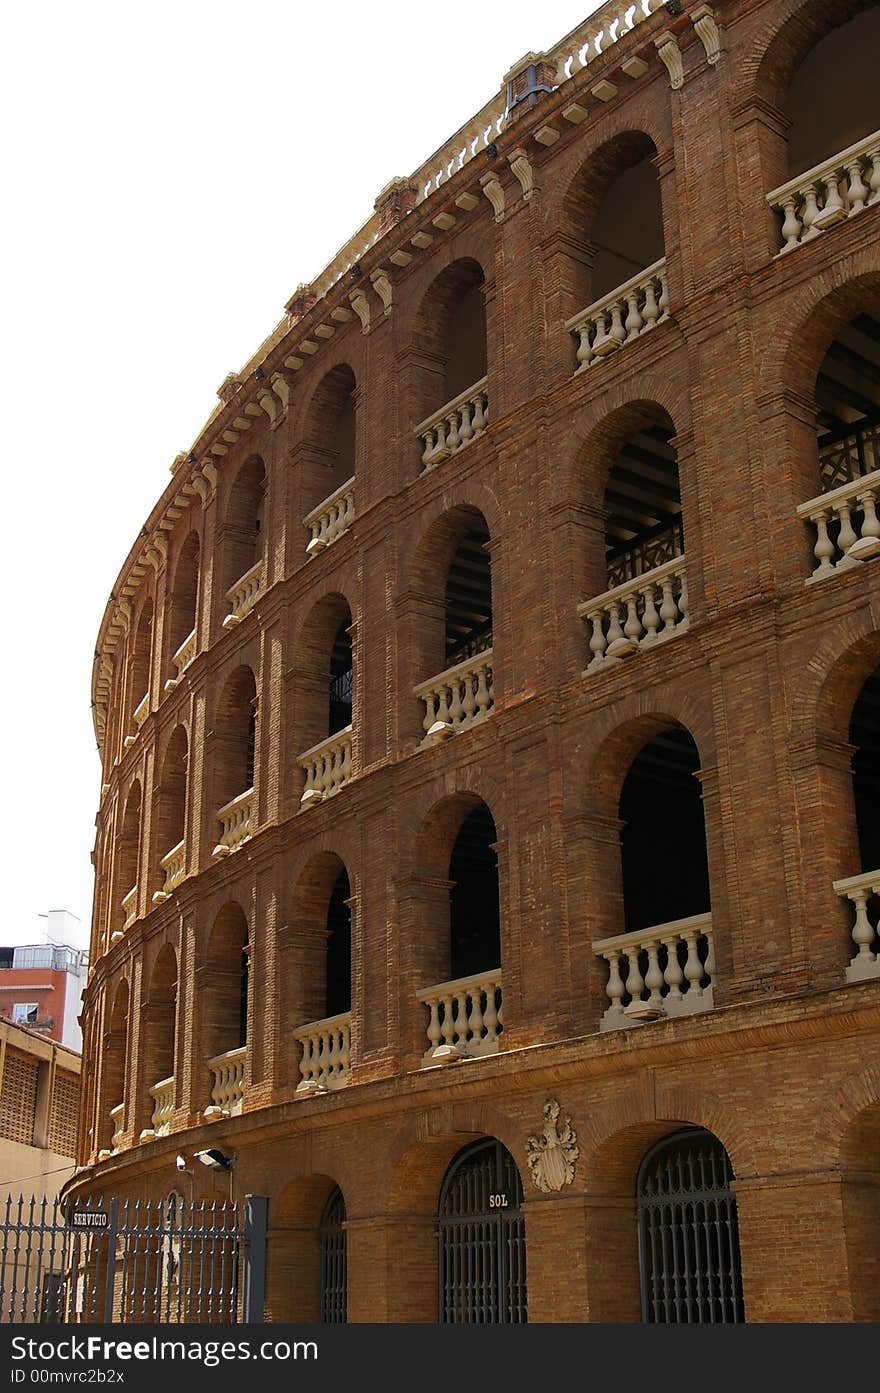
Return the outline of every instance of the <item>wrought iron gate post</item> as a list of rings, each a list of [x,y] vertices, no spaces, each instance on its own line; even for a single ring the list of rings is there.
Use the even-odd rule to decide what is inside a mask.
[[[113,1198],[110,1203],[109,1212],[109,1227],[107,1231],[107,1249],[105,1277],[104,1305],[103,1318],[105,1325],[113,1322],[113,1310],[115,1283],[115,1277],[119,1202],[117,1198]]]
[[[246,1195],[244,1234],[245,1276],[242,1317],[243,1323],[264,1323],[265,1275],[268,1197],[259,1195]]]

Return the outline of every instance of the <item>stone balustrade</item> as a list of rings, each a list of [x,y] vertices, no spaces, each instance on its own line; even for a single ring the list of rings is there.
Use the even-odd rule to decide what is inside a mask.
[[[196,634],[194,628],[187,636],[173,655],[171,660],[176,670],[176,676],[168,679],[165,684],[165,691],[170,692],[178,685],[183,673],[193,660],[196,653]]]
[[[823,580],[832,575],[856,567],[859,563],[880,555],[880,522],[877,512],[880,501],[880,469],[814,498],[798,507],[798,516],[815,528],[817,539],[813,549],[817,564],[807,583]]]
[[[229,607],[229,612],[223,620],[223,627],[228,629],[240,623],[253,607],[264,587],[265,571],[264,559],[260,558],[225,594]]]
[[[668,291],[665,259],[661,259],[567,321],[566,328],[577,341],[577,373],[581,372],[638,337],[668,317]]]
[[[851,902],[855,913],[855,920],[852,930],[852,938],[857,950],[846,970],[846,980],[850,983],[880,977],[880,907],[872,906],[875,912],[871,913],[868,906],[873,897],[880,897],[880,868],[863,874],[838,880],[833,884],[834,892]]]
[[[414,688],[414,694],[425,703],[426,711],[422,726],[426,732],[423,744],[475,725],[494,709],[494,685],[493,650],[490,648],[452,667]]]
[[[125,1138],[124,1125],[124,1103],[121,1103],[110,1109],[109,1115],[112,1123],[111,1146],[111,1151],[115,1152],[121,1149]]]
[[[301,1080],[296,1090],[297,1095],[303,1096],[340,1088],[348,1084],[351,1041],[351,1013],[342,1013],[303,1026],[294,1031],[294,1038],[301,1046],[300,1072]]]
[[[680,556],[579,606],[576,613],[592,627],[588,646],[593,656],[585,672],[592,673],[614,662],[686,631],[688,627],[688,609],[686,557]]]
[[[557,70],[556,82],[560,84],[577,73],[662,6],[663,0],[610,0],[561,41],[548,55]]]
[[[122,900],[122,908],[124,917],[123,922],[123,932],[129,929],[135,923],[137,916],[137,908],[138,888],[136,884],[126,894]]]
[[[219,841],[212,851],[212,857],[223,857],[231,854],[252,836],[253,794],[253,787],[234,798],[216,813],[221,829]]]
[[[160,1081],[149,1088],[148,1092],[153,1101],[153,1108],[151,1118],[151,1128],[156,1137],[168,1135],[171,1129],[171,1118],[174,1110],[175,1094],[175,1079],[173,1075]]]
[[[439,1063],[446,1059],[480,1057],[498,1052],[502,1023],[502,971],[498,969],[439,984],[417,992],[417,999],[429,1008],[427,1035],[429,1046],[423,1058],[423,1064]]]
[[[425,469],[429,469],[482,434],[488,424],[489,414],[488,377],[484,378],[450,401],[416,427],[415,432],[423,447],[422,462]]]
[[[162,890],[154,893],[153,901],[159,903],[167,899],[173,891],[184,880],[186,873],[186,857],[185,840],[181,841],[160,859],[160,866],[164,873],[164,880]]]
[[[148,691],[139,702],[134,711],[133,718],[136,727],[139,731],[143,726],[149,713],[150,705]]]
[[[211,1103],[204,1113],[206,1120],[222,1116],[234,1116],[241,1113],[243,1104],[247,1047],[243,1046],[209,1059],[208,1066],[213,1076]]]
[[[351,527],[355,514],[354,485],[355,481],[353,476],[303,518],[304,525],[310,528],[312,535],[306,549],[309,557],[317,555],[341,536]]]
[[[600,1022],[600,1030],[612,1030],[666,1017],[685,1015],[713,1009],[714,956],[711,913],[706,913],[591,943],[593,952],[608,963],[610,976],[605,990],[610,1002]]]
[[[352,776],[352,725],[348,726],[302,754],[298,759],[305,773],[306,781],[300,804],[307,806],[319,802],[338,791]]]
[[[858,214],[867,207],[880,202],[880,130],[770,192],[767,196],[768,205],[782,218],[781,233],[782,246],[779,256],[813,239],[832,226]]]

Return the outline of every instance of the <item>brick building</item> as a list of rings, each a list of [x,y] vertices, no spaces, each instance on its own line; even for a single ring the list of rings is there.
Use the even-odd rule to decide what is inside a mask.
[[[77,1192],[161,1197],[175,1187],[174,1154],[214,1145],[233,1158],[235,1191],[270,1195],[267,1314],[293,1320],[751,1321],[880,1319],[880,961],[877,957],[880,757],[880,139],[875,76],[880,10],[831,0],[646,4],[606,6],[549,53],[526,55],[485,108],[414,174],[381,192],[373,216],[312,285],[299,287],[274,333],[220,389],[218,404],[133,545],[100,625],[92,694],[103,763],[90,978],[84,1008],[87,1069]]]

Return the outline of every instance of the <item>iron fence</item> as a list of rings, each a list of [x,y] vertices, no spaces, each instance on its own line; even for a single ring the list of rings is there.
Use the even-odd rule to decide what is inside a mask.
[[[250,1195],[242,1202],[188,1201],[175,1193],[162,1201],[132,1199],[66,1200],[8,1195],[0,1224],[0,1323],[255,1323],[263,1320],[267,1199]]]

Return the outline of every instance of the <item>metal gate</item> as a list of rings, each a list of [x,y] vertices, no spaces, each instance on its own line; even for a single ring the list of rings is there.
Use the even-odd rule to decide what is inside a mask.
[[[667,1137],[645,1155],[637,1177],[637,1200],[642,1316],[647,1323],[739,1323],[744,1321],[736,1198],[729,1188],[734,1175],[727,1152],[717,1138],[705,1130],[691,1128]]]
[[[0,1225],[0,1323],[255,1323],[263,1320],[267,1199],[249,1195],[243,1203],[192,1202],[174,1193],[162,1201],[116,1200],[82,1201],[8,1196]]]
[[[347,1260],[345,1224],[346,1213],[344,1200],[341,1190],[337,1187],[329,1198],[322,1217],[320,1228],[321,1284],[320,1321],[327,1324],[344,1324],[347,1320]]]
[[[438,1215],[440,1323],[523,1323],[527,1321],[525,1236],[522,1212],[522,1184],[516,1164],[507,1149],[492,1138],[467,1147],[454,1159],[446,1175],[441,1192]]]

